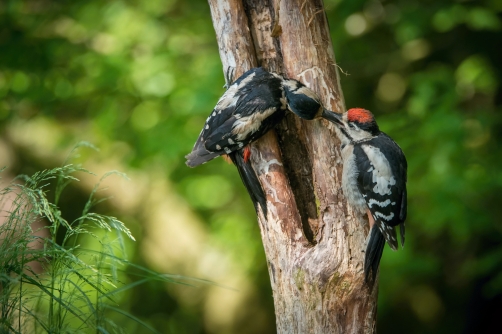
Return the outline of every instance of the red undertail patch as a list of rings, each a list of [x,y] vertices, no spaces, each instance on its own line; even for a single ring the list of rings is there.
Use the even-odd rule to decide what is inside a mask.
[[[250,150],[249,146],[245,146],[243,154],[244,162],[247,163],[251,155],[251,148]]]

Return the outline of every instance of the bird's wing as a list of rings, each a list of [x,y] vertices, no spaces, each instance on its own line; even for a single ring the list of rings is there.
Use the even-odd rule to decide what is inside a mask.
[[[360,172],[358,176],[358,186],[375,221],[375,222],[389,244],[393,249],[397,249],[397,239],[394,227],[404,222],[406,215],[406,160],[399,146],[389,137],[382,133],[380,140],[372,140],[359,144],[354,147],[355,152],[357,165]]]
[[[227,154],[244,147],[277,123],[276,117],[271,117],[282,107],[281,100],[283,94],[279,79],[260,68],[259,68],[248,71],[235,82],[230,87],[220,99],[207,120],[191,153],[186,156],[188,166],[194,167],[223,154]]]

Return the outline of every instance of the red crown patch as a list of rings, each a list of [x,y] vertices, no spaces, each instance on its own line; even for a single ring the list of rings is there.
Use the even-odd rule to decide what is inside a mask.
[[[359,108],[352,108],[347,111],[347,117],[348,121],[353,122],[365,123],[372,122],[374,119],[373,114],[369,111],[365,109]]]

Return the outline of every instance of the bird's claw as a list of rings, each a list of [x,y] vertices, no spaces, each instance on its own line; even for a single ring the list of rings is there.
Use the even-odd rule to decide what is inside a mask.
[[[225,80],[226,82],[224,86],[222,86],[226,89],[230,88],[229,87],[233,82],[233,80],[235,72],[235,68],[231,66],[228,66],[225,72]]]

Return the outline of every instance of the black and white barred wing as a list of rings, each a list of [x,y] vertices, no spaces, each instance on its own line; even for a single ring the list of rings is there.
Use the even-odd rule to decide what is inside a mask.
[[[406,208],[407,204],[406,193],[406,172],[407,166],[405,157],[398,145],[389,137],[382,133],[378,136],[378,140],[374,139],[356,146],[355,149],[361,150],[359,157],[356,162],[361,172],[358,176],[358,186],[375,221],[375,223],[391,248],[396,250],[398,245],[395,226],[403,224],[406,217]],[[401,228],[401,241],[404,245],[404,225]]]
[[[259,136],[263,135],[265,130],[274,125],[271,116],[282,107],[283,95],[278,78],[260,68],[256,68],[247,72],[231,85],[221,98],[207,120],[191,153],[186,156],[188,166],[194,167],[206,162],[218,156],[231,153],[244,147]]]

